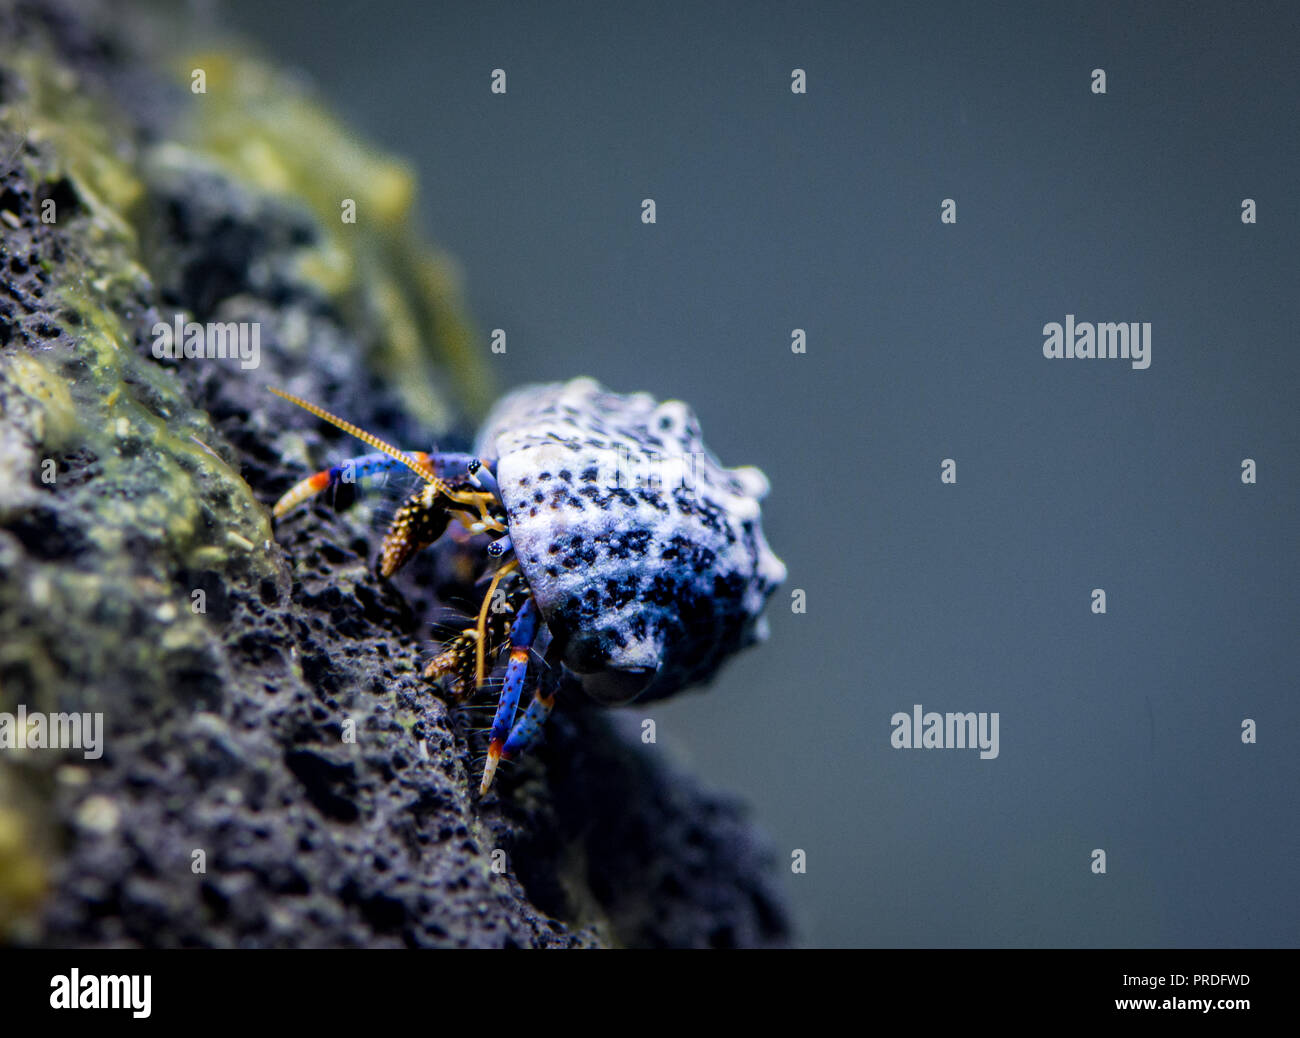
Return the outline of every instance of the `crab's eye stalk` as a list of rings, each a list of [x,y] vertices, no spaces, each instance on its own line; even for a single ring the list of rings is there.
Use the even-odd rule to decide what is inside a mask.
[[[603,705],[616,705],[631,702],[643,693],[657,675],[657,668],[639,668],[628,670],[608,670],[590,674],[581,675],[580,679],[585,693],[593,700]]]

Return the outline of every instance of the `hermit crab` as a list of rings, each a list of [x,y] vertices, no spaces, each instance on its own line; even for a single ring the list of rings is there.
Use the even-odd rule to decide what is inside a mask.
[[[658,402],[648,394],[616,395],[587,377],[566,382],[524,387],[505,396],[490,413],[470,454],[402,450],[306,401],[276,389],[271,391],[356,437],[377,450],[316,473],[293,487],[273,507],[276,518],[343,480],[356,481],[406,467],[424,482],[397,512],[383,541],[377,571],[389,578],[418,551],[440,539],[452,522],[489,539],[484,548],[487,589],[475,622],[444,644],[423,673],[443,685],[453,702],[463,702],[482,688],[504,653],[507,657],[479,793],[487,793],[500,761],[519,757],[536,741],[561,689],[574,686],[601,704],[658,699],[709,679],[729,655],[767,636],[764,605],[787,571],[763,538],[759,503],[769,490],[767,478],[756,467],[724,468],[704,445],[694,412],[681,401]],[[517,717],[521,694],[529,686],[534,691],[522,717]]]

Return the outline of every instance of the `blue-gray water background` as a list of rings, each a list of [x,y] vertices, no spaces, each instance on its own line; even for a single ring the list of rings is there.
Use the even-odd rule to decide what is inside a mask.
[[[660,750],[748,801],[784,859],[804,849],[808,872],[785,879],[806,943],[832,945],[1296,945],[1300,936],[1300,726],[1297,707],[1298,249],[1300,10],[1295,4],[1137,5],[302,3],[227,0],[222,21],[316,81],[324,98],[366,137],[411,160],[420,178],[423,230],[460,259],[479,328],[508,330],[508,355],[493,358],[502,386],[590,373],[615,389],[686,398],[698,410],[708,443],[727,464],[758,463],[773,481],[764,525],[791,578],[772,603],[772,641],[737,658],[711,690],[654,708]],[[927,709],[1000,712],[1001,755],[891,749],[889,717],[918,703]],[[1153,364],[1043,359],[1041,327],[1070,313],[1082,320],[1152,322]],[[1107,590],[1108,615],[1091,615],[1091,588]],[[790,93],[792,68],[807,69],[808,95]],[[957,460],[958,485],[940,484],[940,461]],[[1259,485],[1240,483],[1244,457],[1258,461]],[[957,200],[958,224],[940,224],[941,199]],[[1258,745],[1241,744],[1241,719],[1258,721]],[[1259,224],[1242,225],[1240,202],[1257,199]],[[807,615],[790,612],[791,588],[807,590]],[[504,98],[487,89],[495,67],[509,75]],[[657,200],[657,226],[639,221],[644,197]],[[790,352],[794,327],[808,330],[808,354]],[[1094,847],[1108,853],[1106,876],[1089,871]],[[1107,70],[1107,95],[1088,89],[1096,67]]]

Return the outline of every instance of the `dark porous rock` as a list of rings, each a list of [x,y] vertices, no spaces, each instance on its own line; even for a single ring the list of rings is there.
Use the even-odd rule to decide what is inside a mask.
[[[419,675],[441,621],[466,607],[447,550],[424,552],[397,583],[374,576],[376,509],[315,504],[272,526],[269,504],[313,468],[356,452],[355,443],[267,392],[273,384],[312,399],[387,438],[413,447],[465,437],[492,391],[475,362],[452,268],[410,232],[411,177],[399,163],[364,150],[296,83],[224,45],[114,3],[16,2],[0,5],[0,711],[102,713],[102,756],[35,748],[0,750],[0,942],[52,946],[737,946],[784,944],[789,928],[772,880],[772,859],[734,803],[711,795],[652,756],[614,715],[568,709],[554,719],[547,745],[478,801],[474,760],[485,748],[471,710],[451,710]],[[258,363],[155,356],[156,325],[181,321],[257,323]],[[357,199],[358,224],[339,221],[342,197]],[[206,93],[191,92],[191,70],[205,70]]]

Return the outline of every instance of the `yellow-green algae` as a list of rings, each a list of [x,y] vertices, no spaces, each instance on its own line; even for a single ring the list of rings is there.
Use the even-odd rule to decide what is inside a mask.
[[[415,181],[408,164],[372,150],[316,103],[299,80],[276,71],[255,58],[227,49],[187,53],[175,62],[173,71],[189,90],[196,70],[203,72],[205,93],[192,94],[191,117],[184,122],[182,144],[194,153],[216,160],[230,173],[266,192],[290,197],[311,206],[321,232],[320,245],[303,253],[298,271],[336,300],[359,292],[367,306],[380,314],[384,333],[371,366],[390,374],[411,414],[431,430],[446,430],[455,411],[475,417],[484,411],[494,395],[490,377],[472,349],[474,333],[460,302],[460,276],[452,259],[421,244],[414,230]],[[355,202],[355,223],[343,222],[343,202]],[[440,369],[452,377],[453,386],[439,385],[434,373]]]
[[[83,248],[68,252],[56,272],[56,291],[65,313],[76,314],[76,358],[84,363],[73,378],[58,370],[53,356],[9,351],[0,356],[0,377],[37,405],[30,417],[32,472],[49,453],[80,447],[90,448],[103,467],[105,481],[97,484],[100,521],[92,531],[107,551],[118,549],[126,532],[161,539],[179,558],[194,552],[209,557],[214,546],[196,533],[201,480],[216,482],[233,507],[220,518],[248,543],[260,545],[271,536],[268,516],[247,485],[203,445],[216,436],[206,416],[189,406],[171,373],[138,355],[118,315],[117,301],[146,277],[136,254],[136,237],[126,211],[142,196],[143,188],[121,151],[112,113],[77,91],[76,77],[46,55],[21,54],[12,61],[28,87],[28,104],[0,108],[0,123],[9,135],[23,134],[42,149],[40,162],[26,158],[27,173],[34,182],[71,181],[88,212],[67,228],[78,235]],[[143,386],[164,403],[162,415],[140,404]],[[135,458],[147,458],[148,473],[115,461],[129,450]],[[118,481],[131,484],[130,495],[111,492]],[[255,553],[253,563],[269,573],[263,554]]]
[[[23,931],[31,925],[33,915],[47,889],[49,873],[44,862],[50,848],[45,845],[47,834],[40,832],[31,820],[36,813],[29,804],[25,812],[22,808],[23,801],[7,769],[0,768],[0,941],[23,935]]]
[[[33,184],[72,183],[83,209],[60,216],[59,229],[77,242],[58,264],[44,265],[75,343],[75,371],[65,350],[26,352],[18,344],[0,353],[0,401],[5,412],[0,468],[9,508],[20,509],[39,500],[91,509],[95,518],[88,531],[98,557],[91,572],[65,560],[24,558],[23,606],[52,615],[94,612],[112,623],[131,623],[143,605],[157,624],[150,637],[125,637],[114,645],[80,647],[88,674],[107,661],[142,672],[156,671],[171,653],[200,650],[218,636],[172,585],[133,574],[133,544],[190,571],[218,570],[243,585],[267,577],[282,587],[288,576],[274,551],[268,514],[239,475],[213,448],[220,441],[207,416],[187,403],[174,374],[137,351],[118,313],[135,290],[149,287],[133,223],[145,194],[130,138],[112,110],[84,90],[75,72],[43,51],[5,54],[2,63],[21,77],[26,93],[0,107],[1,150],[26,137],[37,149],[20,160]],[[412,414],[435,432],[447,429],[455,411],[472,415],[484,408],[492,391],[470,352],[472,331],[459,302],[458,275],[448,259],[420,245],[410,226],[414,182],[406,166],[367,150],[291,81],[247,57],[209,52],[179,62],[185,83],[196,66],[207,70],[207,93],[193,96],[170,144],[261,190],[304,200],[318,217],[319,244],[304,253],[299,271],[344,308],[359,304],[380,315],[382,334],[370,363],[392,376]],[[13,933],[48,886],[48,851],[57,841],[47,812],[30,801],[8,800],[0,812],[0,939]],[[21,661],[31,682],[23,701],[29,710],[102,709],[71,682],[39,635],[4,625],[0,661]],[[94,454],[97,478],[44,500],[36,485],[43,462],[76,449]],[[0,757],[0,788],[15,787],[13,759]],[[340,202],[356,199],[357,224],[342,223]],[[14,709],[17,690],[0,688],[0,709]],[[451,377],[453,385],[438,385],[435,370]]]

